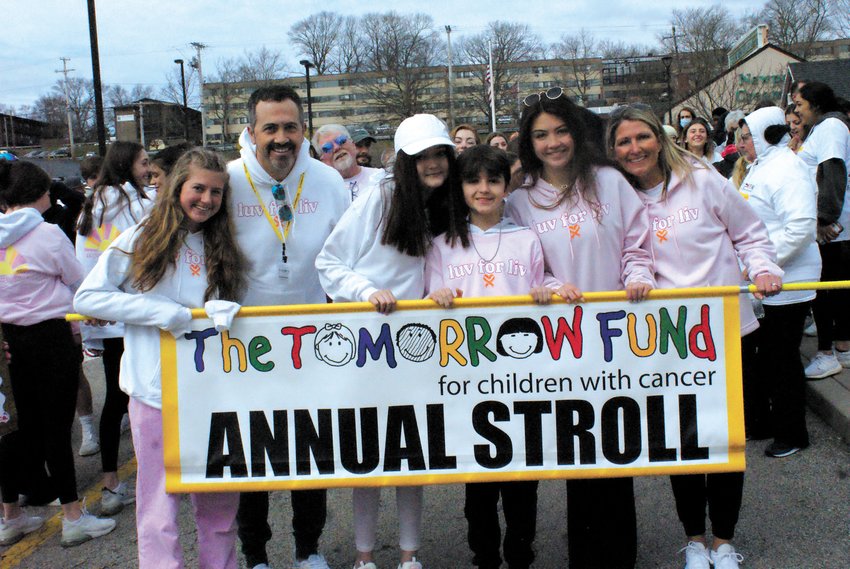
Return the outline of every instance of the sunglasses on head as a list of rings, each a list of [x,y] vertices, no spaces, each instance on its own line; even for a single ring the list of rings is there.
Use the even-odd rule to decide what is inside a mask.
[[[332,152],[335,146],[341,146],[346,143],[349,139],[349,137],[343,134],[337,137],[332,141],[324,143],[321,147],[322,152],[326,154]]]
[[[272,188],[272,193],[275,200],[279,202],[284,201],[288,202],[288,198],[285,186],[281,184],[275,184]],[[285,203],[278,208],[278,218],[287,223],[293,219],[293,214],[291,206],[287,203]]]
[[[540,102],[544,96],[551,101],[559,98],[565,94],[563,88],[559,87],[553,87],[548,90],[532,94],[523,99],[523,104],[527,107],[532,107]]]

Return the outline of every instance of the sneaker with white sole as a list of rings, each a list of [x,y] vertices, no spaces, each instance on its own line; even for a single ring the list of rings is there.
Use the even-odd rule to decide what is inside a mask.
[[[803,332],[805,336],[812,337],[817,337],[817,326],[812,318],[812,322],[805,327]]]
[[[729,544],[722,544],[716,551],[712,550],[710,553],[711,560],[714,566],[714,569],[739,569],[739,563],[743,561],[743,556],[735,551],[734,547]]]
[[[422,569],[422,564],[416,560],[415,556],[411,561],[401,563],[398,565],[398,569]]]
[[[850,351],[841,351],[835,348],[834,353],[836,359],[843,368],[850,368]]]
[[[44,518],[37,516],[27,516],[24,512],[17,517],[9,520],[0,519],[0,546],[9,546],[14,544],[21,540],[24,536],[37,530],[42,527],[44,523]]]
[[[324,557],[320,554],[316,553],[311,555],[306,559],[302,560],[296,560],[295,567],[297,569],[330,569],[330,568]]]
[[[114,520],[106,518],[99,518],[92,515],[83,507],[81,517],[74,521],[64,518],[62,522],[62,532],[61,543],[62,547],[71,547],[79,545],[88,541],[108,534],[114,530],[116,523]]]
[[[135,502],[135,495],[126,483],[121,482],[115,489],[111,490],[105,487],[102,489],[101,498],[101,515],[114,515],[121,511],[125,506]]]
[[[368,562],[360,561],[359,563],[355,563],[355,564],[352,569],[377,569],[376,563],[372,562]]]
[[[96,435],[92,432],[88,433],[84,432],[79,452],[79,456],[84,457],[91,456],[99,453],[100,449],[99,441]]]
[[[684,569],[710,569],[711,564],[711,560],[708,549],[702,543],[690,541],[680,552],[684,551],[686,556],[686,561]]]
[[[805,376],[809,379],[822,379],[840,373],[843,369],[842,365],[833,353],[826,353],[818,352],[805,369]]]
[[[265,563],[254,565],[252,569],[271,569],[269,565]]]

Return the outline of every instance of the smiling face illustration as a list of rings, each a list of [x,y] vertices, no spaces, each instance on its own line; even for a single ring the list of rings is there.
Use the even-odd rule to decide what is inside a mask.
[[[335,367],[339,367],[345,365],[353,359],[356,353],[354,337],[349,329],[341,324],[329,324],[324,327],[316,337],[314,347],[315,353],[317,358],[327,364]]]
[[[534,353],[538,341],[537,336],[532,333],[524,332],[517,332],[502,336],[500,341],[502,348],[506,354],[514,358],[523,359],[528,357]]]
[[[429,327],[421,324],[407,324],[400,329],[396,336],[396,343],[401,354],[405,359],[415,362],[421,362],[428,359],[433,355],[436,344],[436,335]]]

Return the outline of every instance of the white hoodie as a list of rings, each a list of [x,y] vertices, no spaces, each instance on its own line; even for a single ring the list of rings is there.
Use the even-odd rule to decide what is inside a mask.
[[[309,156],[309,141],[304,140],[291,172],[281,183],[286,186],[290,198],[294,203],[301,174],[305,175],[301,195],[294,212],[294,220],[286,242],[287,264],[283,264],[280,240],[266,217],[245,173],[246,166],[254,185],[270,215],[275,219],[277,207],[270,188],[277,183],[261,166],[256,157],[256,148],[246,128],[240,137],[241,158],[227,164],[230,177],[230,214],[235,226],[237,243],[250,261],[244,305],[251,306],[324,303],[326,299],[313,264],[326,239],[350,204],[350,195],[338,171]],[[281,277],[284,267],[289,271],[285,279]]]
[[[740,191],[767,228],[769,236],[776,250],[778,264],[785,273],[783,279],[784,283],[819,281],[821,273],[821,256],[815,239],[817,218],[817,188],[813,182],[805,162],[786,146],[791,137],[787,135],[775,145],[768,144],[764,137],[764,131],[770,125],[784,125],[784,112],[776,107],[769,107],[755,111],[746,117],[756,152],[756,158],[743,181]],[[762,300],[767,305],[781,305],[812,300],[815,296],[815,291],[790,291]]]

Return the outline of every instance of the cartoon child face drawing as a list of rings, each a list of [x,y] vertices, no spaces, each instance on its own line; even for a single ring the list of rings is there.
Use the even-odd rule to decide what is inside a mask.
[[[353,334],[348,328],[340,324],[327,324],[315,335],[314,348],[317,359],[329,365],[336,367],[344,366],[354,358],[356,354],[356,346]]]
[[[542,333],[538,324],[530,318],[513,318],[503,323],[499,329],[497,337],[497,353],[517,359],[524,359],[534,354],[542,351]]]
[[[396,343],[401,354],[406,359],[413,362],[421,362],[427,360],[433,355],[436,344],[436,335],[428,326],[421,324],[407,324],[400,329],[396,336]]]

